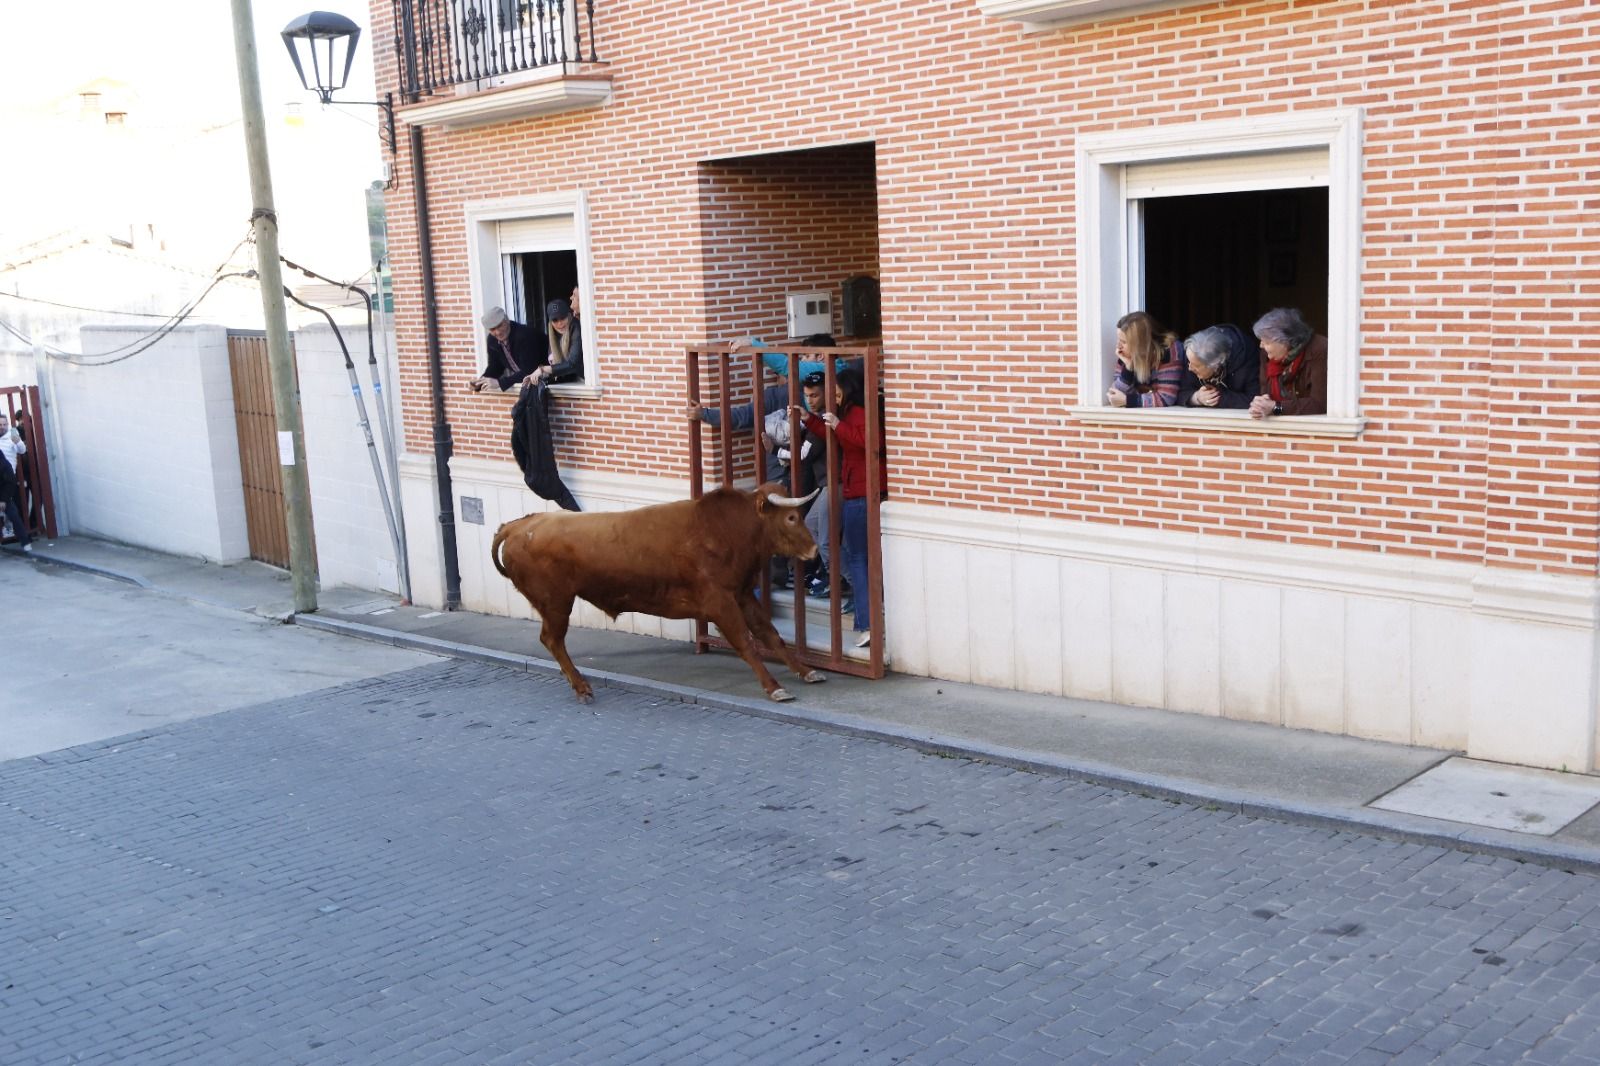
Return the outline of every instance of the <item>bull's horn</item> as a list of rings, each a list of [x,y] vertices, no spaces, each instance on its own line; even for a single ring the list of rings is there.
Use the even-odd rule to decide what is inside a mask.
[[[777,506],[794,507],[804,506],[817,496],[820,491],[820,486],[805,497],[790,497],[782,496],[776,493],[767,493],[768,501]]]

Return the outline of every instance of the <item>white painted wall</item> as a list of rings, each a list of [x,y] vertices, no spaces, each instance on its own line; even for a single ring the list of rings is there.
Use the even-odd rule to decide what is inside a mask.
[[[9,346],[4,343],[5,338],[0,336],[0,386],[29,386],[37,384],[34,356],[31,349],[11,339],[13,343]]]
[[[218,326],[182,326],[149,349],[120,362],[95,367],[50,359],[47,392],[63,462],[52,461],[58,495],[65,495],[74,531],[177,554],[228,562],[249,557],[226,328]],[[340,348],[326,325],[297,331],[295,337],[320,582],[324,588],[339,585],[398,593],[396,559]],[[362,324],[342,327],[353,350],[375,442],[382,446]],[[111,353],[147,335],[143,330],[85,326],[78,341],[85,354]]]
[[[883,511],[887,651],[895,671],[1019,690],[1124,703],[1468,752],[1474,758],[1578,771],[1594,770],[1600,738],[1597,582],[1424,560],[1002,515],[886,501]],[[529,618],[527,604],[493,568],[487,551],[499,523],[551,506],[528,492],[512,462],[452,461],[464,608]],[[685,497],[688,487],[678,481],[623,478],[577,471],[563,475],[586,510],[618,510]],[[613,622],[581,603],[573,624],[690,640],[690,625],[629,614]],[[416,460],[412,494],[433,522],[431,463]],[[414,571],[440,603],[444,592],[436,547]],[[483,500],[484,524],[459,523],[463,495]]]
[[[319,577],[323,588],[339,585],[396,593],[400,591],[396,557],[365,437],[362,431],[343,354],[331,328],[325,325],[296,330],[295,343]],[[377,405],[367,360],[365,323],[340,325],[354,361],[371,434],[387,479]],[[380,368],[386,402],[391,392],[392,373]],[[398,500],[391,499],[397,524],[401,519]]]
[[[883,510],[887,647],[896,671],[1008,688],[1102,700],[1457,750],[1488,760],[1587,771],[1596,767],[1596,582],[1381,555],[972,512],[888,501]]]
[[[172,553],[223,561],[247,557],[248,551],[225,329],[217,326],[180,326],[156,345],[120,362],[92,367],[51,359],[47,373],[52,417],[64,460],[56,488],[67,497],[73,530]],[[147,335],[145,330],[87,326],[79,334],[84,354],[115,352]]]

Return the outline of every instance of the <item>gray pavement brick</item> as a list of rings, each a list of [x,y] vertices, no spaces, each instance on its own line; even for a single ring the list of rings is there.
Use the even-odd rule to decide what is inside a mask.
[[[838,1062],[1115,1063],[1600,1062],[1600,925],[1594,876],[1230,814],[614,690],[599,712],[572,704],[563,680],[453,661],[154,730],[137,743],[90,745],[58,758],[0,762],[0,1061],[12,1066],[65,1062],[287,1064]]]

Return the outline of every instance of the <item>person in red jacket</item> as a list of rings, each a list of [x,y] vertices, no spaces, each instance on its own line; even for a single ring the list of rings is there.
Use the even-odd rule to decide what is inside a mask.
[[[823,434],[832,433],[839,450],[839,478],[842,502],[840,517],[841,536],[846,574],[854,592],[854,629],[858,635],[856,647],[867,647],[871,640],[871,600],[868,569],[867,520],[867,491],[868,481],[866,418],[862,373],[855,366],[845,366],[835,376],[835,410],[818,414],[796,406],[808,430],[821,439]]]

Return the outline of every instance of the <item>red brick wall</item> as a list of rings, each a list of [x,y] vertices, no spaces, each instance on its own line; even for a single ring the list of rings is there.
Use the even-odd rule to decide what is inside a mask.
[[[895,499],[1593,574],[1600,532],[1600,347],[1582,327],[1600,295],[1599,165],[1600,5],[1580,0],[1206,2],[1032,36],[980,14],[973,0],[731,0],[714,6],[596,0],[600,52],[616,81],[611,102],[586,112],[428,136],[428,168],[450,416],[461,453],[504,457],[504,402],[463,391],[480,353],[466,265],[462,203],[574,187],[588,191],[605,397],[562,403],[556,429],[564,452],[579,464],[645,474],[677,474],[682,431],[664,422],[642,435],[639,420],[679,378],[686,341],[777,328],[771,295],[814,272],[835,286],[846,264],[874,259],[841,225],[838,246],[800,241],[795,197],[844,206],[824,175],[709,161],[787,149],[872,141],[876,158],[876,259],[881,273]],[[1243,437],[1217,430],[1145,431],[1079,424],[1063,413],[1076,399],[1074,142],[1079,133],[1357,105],[1365,110],[1360,410],[1371,422],[1357,441]],[[408,178],[403,167],[390,206],[409,448],[427,450],[426,379]],[[388,0],[373,2],[381,89],[392,82]],[[767,267],[761,245],[809,249],[793,266]]]

